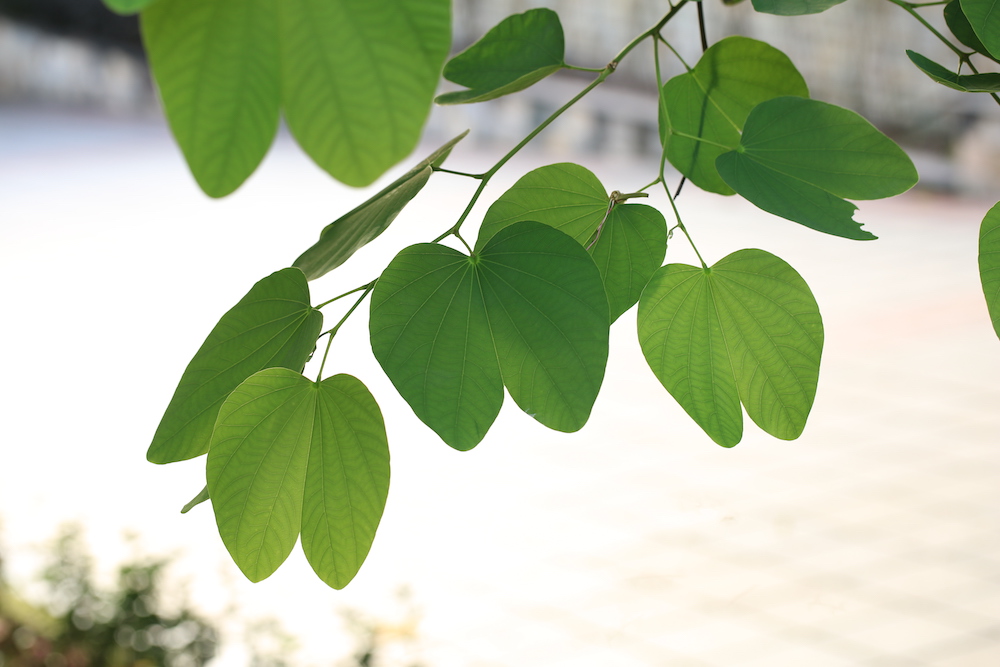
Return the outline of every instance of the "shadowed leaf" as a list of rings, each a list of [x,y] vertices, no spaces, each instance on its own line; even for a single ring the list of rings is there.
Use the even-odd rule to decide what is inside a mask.
[[[953,89],[964,92],[1000,92],[1000,73],[988,73],[982,74],[960,75],[921,55],[910,50],[905,51],[911,61],[934,81]]]
[[[963,12],[974,32],[991,57],[996,58],[1000,57],[1000,7],[997,0],[961,0],[960,5]]]
[[[127,15],[134,14],[142,10],[156,0],[103,0],[104,5],[113,12],[123,15]]]
[[[943,11],[945,20],[950,30],[961,43],[975,51],[988,57],[992,58],[989,52],[978,37],[962,9],[960,0],[952,0],[945,7]]]

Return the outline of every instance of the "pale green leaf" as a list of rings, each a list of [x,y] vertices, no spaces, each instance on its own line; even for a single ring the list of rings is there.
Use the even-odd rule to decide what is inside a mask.
[[[737,445],[742,435],[741,401],[750,417],[765,431],[784,440],[800,436],[815,397],[823,339],[822,322],[816,302],[802,278],[785,262],[762,250],[742,250],[728,256],[709,269],[674,264],[661,268],[653,277],[640,299],[638,326],[640,344],[649,365],[661,383],[702,428],[721,446]]]
[[[896,195],[912,187],[918,177],[912,162],[896,144],[856,113],[830,104],[798,97],[779,97],[759,104],[748,116],[739,148],[717,157],[716,168],[728,185],[760,208],[817,230],[847,238],[860,239],[876,238],[851,219],[856,206],[843,199],[874,199]]]
[[[219,408],[228,395],[249,376],[264,368],[279,367],[301,370],[312,352],[322,326],[322,314],[311,306],[308,286],[302,271],[288,267],[257,282],[246,296],[222,317],[186,368],[153,438],[146,457],[153,463],[167,463],[199,456],[207,451]]]
[[[181,511],[182,514],[186,513],[198,505],[210,499],[207,484],[192,500],[185,504]]]
[[[580,244],[561,232],[536,222],[518,222],[501,230],[472,258],[442,245],[422,244],[405,249],[389,264],[373,291],[370,325],[372,349],[389,378],[420,419],[437,432],[447,444],[458,449],[471,449],[482,439],[500,410],[503,385],[522,409],[550,428],[567,431],[577,430],[586,422],[603,378],[608,342],[608,305],[597,267]]]
[[[449,61],[444,69],[444,78],[470,89],[440,95],[435,101],[440,104],[453,104],[485,101],[525,89],[563,67],[564,49],[563,30],[557,14],[549,9],[539,8],[507,17],[478,41]]]
[[[961,8],[974,32],[992,58],[1000,58],[1000,0],[961,0]]]
[[[277,131],[280,101],[278,40],[274,29],[276,10],[273,0],[162,0],[151,5],[141,15],[143,41],[171,129],[199,186],[210,196],[221,197],[234,191],[256,168],[266,153]]]
[[[961,75],[951,71],[939,64],[911,50],[907,50],[906,53],[912,62],[933,80],[947,87],[963,92],[982,92],[991,93],[1000,92],[1000,73],[992,73]]]
[[[413,150],[419,139],[451,41],[450,0],[369,0],[361,4],[347,0],[282,0],[277,6],[281,53],[282,104],[290,130],[307,154],[334,177],[352,186],[366,186]]]
[[[382,416],[370,392],[355,378],[341,374],[316,383],[291,370],[273,367],[254,374],[233,391],[221,408],[208,457],[207,470],[208,486],[220,534],[235,562],[251,581],[260,581],[274,572],[285,561],[301,531],[304,551],[315,572],[329,585],[341,589],[354,577],[369,551],[386,502],[389,482],[389,454]]]
[[[640,204],[617,204],[611,210],[595,242],[589,251],[598,267],[604,284],[610,308],[611,323],[638,301],[643,289],[653,274],[661,265],[665,256],[667,240],[667,226],[663,215],[652,207]]]
[[[845,1],[846,0],[751,0],[755,10],[759,12],[787,16],[793,16],[820,13]]]
[[[785,54],[764,42],[734,35],[719,41],[707,50],[692,71],[670,79],[662,88],[660,122],[666,156],[670,163],[695,184],[708,191],[729,195],[733,193],[716,171],[715,159],[729,148],[734,148],[740,143],[740,133],[750,112],[757,104],[776,97],[788,95],[808,97],[808,87],[799,72]],[[689,137],[698,137],[706,141],[699,141]]]
[[[153,0],[103,0],[104,5],[109,9],[117,14],[126,15],[134,14],[142,10],[155,1]]]
[[[367,201],[324,228],[319,241],[297,258],[293,265],[301,269],[309,281],[318,278],[341,265],[359,249],[383,233],[402,210],[426,184],[432,173],[432,166],[439,166],[445,160],[456,143],[466,136],[467,131],[445,144],[402,176]]]
[[[982,223],[979,240],[979,268],[982,285],[988,309],[995,332],[1000,336],[1000,202],[987,213]]]

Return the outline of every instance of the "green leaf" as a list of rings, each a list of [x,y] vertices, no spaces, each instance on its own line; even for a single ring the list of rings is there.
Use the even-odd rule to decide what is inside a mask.
[[[658,270],[643,293],[639,303],[638,331],[641,348],[654,374],[674,398],[716,443],[730,448],[742,438],[741,401],[752,420],[765,431],[781,439],[794,439],[801,434],[815,396],[823,341],[822,322],[816,301],[803,279],[784,261],[761,250],[740,250],[707,269],[673,263]]]
[[[564,67],[564,39],[562,27],[557,14],[552,10],[540,8],[507,17],[478,41],[449,61],[444,69],[444,78],[470,89],[439,95],[435,101],[439,104],[455,104],[485,101],[522,90]]]
[[[961,0],[961,8],[973,30],[990,56],[994,58],[1000,57],[1000,7],[997,0]]]
[[[808,97],[808,88],[802,76],[784,53],[763,42],[735,35],[719,41],[707,50],[692,71],[672,78],[663,87],[661,94],[660,126],[667,159],[692,182],[703,189],[730,196],[734,192],[720,177],[715,167],[715,159],[727,150],[723,146],[734,148],[739,144],[741,131],[751,110],[759,103],[780,96],[790,95]],[[705,139],[708,143],[679,135],[674,132]]]
[[[275,3],[271,0],[162,0],[152,4],[142,13],[141,22],[143,40],[171,129],[199,186],[210,196],[219,197],[232,193],[256,168],[272,143],[278,127],[280,98]]]
[[[185,514],[198,505],[210,499],[207,484],[197,495],[182,508],[181,513]]]
[[[104,5],[109,9],[117,14],[126,15],[134,14],[142,10],[155,0],[103,0]]]
[[[860,240],[876,238],[851,218],[856,207],[843,199],[876,199],[900,194],[914,185],[918,177],[912,162],[896,144],[856,113],[830,104],[798,97],[781,97],[759,104],[747,118],[739,148],[717,157],[716,166],[724,181],[737,192],[762,209],[825,233]]]
[[[419,138],[451,43],[450,0],[370,0],[361,4],[347,0],[283,0],[276,5],[281,47],[282,103],[289,128],[307,154],[334,177],[352,186],[366,186],[413,150]]]
[[[301,370],[312,352],[322,326],[322,314],[311,306],[308,286],[302,272],[295,268],[286,268],[262,279],[230,310],[222,317],[186,368],[153,438],[147,454],[148,460],[155,463],[168,463],[192,458],[207,452],[219,408],[228,395],[249,376],[264,368],[279,367]]]
[[[1000,92],[1000,74],[994,73],[960,75],[951,71],[937,63],[911,50],[907,50],[906,53],[912,62],[933,80],[947,87],[964,92]]]
[[[667,240],[667,226],[663,215],[652,207],[640,204],[618,204],[612,208],[596,242],[589,251],[600,271],[608,299],[612,324],[622,314],[637,303],[645,285],[661,265],[665,256]]]
[[[759,12],[787,16],[793,16],[820,13],[845,1],[846,0],[752,0],[753,8]]]
[[[504,385],[520,408],[545,425],[561,431],[576,431],[585,424],[603,379],[608,347],[608,306],[600,275],[593,261],[579,243],[555,229],[536,222],[518,222],[499,231],[481,251],[470,257],[439,244],[421,244],[405,249],[389,264],[373,291],[370,324],[372,348],[384,370],[418,417],[455,449],[468,450],[480,442],[500,410]]]
[[[220,534],[234,561],[251,581],[258,582],[274,572],[285,561],[302,529],[303,548],[314,570],[328,584],[340,589],[352,579],[368,553],[386,501],[389,481],[389,455],[382,416],[374,400],[358,379],[340,374],[316,384],[291,369],[275,368],[260,371],[246,380],[227,398],[220,411],[207,462],[208,485]]]
[[[944,7],[943,14],[946,22],[950,30],[961,43],[975,51],[991,58],[988,51],[976,34],[966,15],[962,9],[960,0],[952,0]]]
[[[981,227],[979,241],[979,267],[981,280],[988,309],[995,332],[1000,336],[1000,202],[986,214]]]
[[[584,245],[588,242],[606,214],[609,201],[608,194],[598,178],[586,168],[574,163],[559,163],[541,167],[522,176],[515,184],[493,203],[485,215],[476,245],[477,252],[500,230],[518,221],[536,221],[560,230]]]
[[[440,166],[450,153],[455,144],[467,135],[468,130],[445,144],[405,174],[364,203],[324,228],[319,241],[297,258],[293,264],[304,272],[308,280],[314,280],[343,264],[359,249],[379,236],[425,185],[433,172],[432,166]]]

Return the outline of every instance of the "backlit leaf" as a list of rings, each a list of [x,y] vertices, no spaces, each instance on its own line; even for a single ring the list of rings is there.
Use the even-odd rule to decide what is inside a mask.
[[[744,197],[764,210],[826,233],[859,240],[876,238],[851,218],[857,207],[843,199],[876,199],[900,194],[914,185],[918,177],[912,162],[896,144],[856,113],[830,104],[798,97],[779,97],[760,104],[748,115],[739,148],[717,157],[716,167],[727,184]]]
[[[989,314],[995,331],[1000,337],[1000,202],[986,214],[981,227],[979,242],[979,267],[981,280]]]
[[[280,96],[278,39],[274,29],[276,13],[274,0],[161,0],[149,6],[141,15],[143,41],[171,129],[199,186],[210,196],[220,197],[231,193],[256,169],[272,142],[278,128]]]
[[[964,92],[1000,92],[1000,73],[992,73],[961,75],[951,71],[937,63],[911,50],[906,50],[907,55],[913,63],[932,79],[950,88]]]
[[[561,232],[537,222],[518,222],[501,230],[472,258],[442,245],[422,244],[405,249],[389,264],[373,291],[370,324],[372,350],[390,379],[420,418],[455,449],[471,449],[482,439],[498,413],[506,386],[515,402],[538,421],[556,430],[575,431],[586,422],[603,378],[608,342],[608,305],[598,269],[581,245]]]
[[[445,144],[405,174],[364,203],[324,228],[319,241],[297,258],[293,265],[301,269],[309,281],[318,278],[341,265],[359,249],[379,236],[424,186],[432,174],[432,166],[439,166],[445,160],[456,143],[466,136],[468,130]]]
[[[192,500],[185,504],[181,511],[182,514],[186,513],[198,505],[209,500],[210,499],[207,484]]]
[[[640,204],[618,204],[613,207],[590,252],[601,273],[609,303],[611,320],[613,322],[636,303],[649,279],[661,265],[665,256],[667,240],[667,226],[663,215],[652,207]]]
[[[334,177],[352,186],[366,186],[414,149],[419,139],[451,41],[450,0],[282,0],[277,6],[281,51],[282,104],[289,128],[305,152]]]
[[[246,296],[222,317],[188,365],[157,429],[146,456],[153,463],[167,463],[192,458],[207,452],[219,408],[228,395],[249,376],[264,368],[279,367],[301,370],[312,352],[322,325],[322,314],[311,306],[308,286],[302,271],[288,267],[257,282]]]
[[[316,383],[289,369],[265,369],[247,379],[227,398],[220,411],[207,463],[208,486],[220,534],[235,562],[251,581],[260,581],[274,572],[285,561],[301,531],[304,552],[317,574],[328,584],[341,589],[354,577],[368,553],[385,505],[389,481],[389,456],[382,416],[370,392],[355,378],[341,374]]]
[[[640,299],[638,325],[640,345],[653,373],[695,421],[720,445],[732,447],[742,438],[741,401],[752,420],[774,437],[793,440],[802,433],[815,396],[823,341],[822,322],[816,302],[804,280],[784,261],[762,250],[740,250],[707,269],[672,263],[656,272]]]
[[[961,8],[973,30],[990,55],[995,58],[1000,58],[1000,7],[997,0],[961,0]]]
[[[813,14],[822,12],[845,1],[846,0],[751,0],[755,10],[759,12],[787,16]]]
[[[557,14],[549,9],[539,8],[507,17],[475,43],[449,61],[444,69],[444,77],[448,80],[467,87],[468,90],[452,92],[438,96],[435,101],[439,104],[455,104],[485,101],[522,90],[562,68],[564,64],[564,40],[562,27]]]
[[[790,95],[808,97],[808,88],[803,78],[785,54],[764,42],[734,35],[719,41],[707,50],[692,71],[672,78],[663,87],[661,95],[661,136],[669,162],[695,184],[708,191],[729,195],[734,192],[720,177],[715,166],[715,159],[727,150],[724,146],[734,148],[739,144],[741,131],[751,110],[759,103],[780,96]],[[706,139],[708,143],[675,133]]]

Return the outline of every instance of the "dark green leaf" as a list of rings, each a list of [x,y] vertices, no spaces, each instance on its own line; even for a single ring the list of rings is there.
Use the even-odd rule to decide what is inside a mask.
[[[422,244],[405,249],[389,265],[373,291],[370,325],[372,349],[394,385],[420,418],[455,449],[470,449],[481,441],[500,409],[504,384],[520,408],[548,427],[566,431],[578,430],[586,422],[603,378],[608,342],[608,304],[597,268],[580,244],[559,231],[535,222],[520,222],[503,228],[472,258],[442,245]]]
[[[185,504],[181,511],[182,514],[186,513],[198,505],[210,499],[207,484],[192,500]]]
[[[369,391],[355,378],[343,374],[316,383],[289,369],[275,368],[260,371],[246,380],[227,398],[220,411],[207,463],[208,485],[221,537],[235,562],[251,581],[260,581],[274,572],[289,555],[301,528],[304,551],[317,574],[328,584],[340,589],[352,579],[368,553],[385,504],[389,481],[389,453],[381,414]]]
[[[322,313],[311,308],[308,285],[302,272],[295,268],[286,268],[258,281],[245,297],[223,316],[188,365],[158,427],[146,456],[153,463],[166,463],[188,459],[207,452],[219,408],[228,395],[244,380],[261,369],[280,366],[300,371],[313,350],[322,325]]]
[[[981,227],[979,243],[979,265],[980,275],[988,309],[995,332],[1000,336],[1000,202],[986,214]]]
[[[992,58],[1000,58],[1000,10],[997,0],[961,0],[961,8],[975,34],[979,39]]]
[[[762,250],[742,250],[728,256],[708,270],[674,263],[658,270],[640,298],[638,326],[640,344],[649,365],[661,383],[702,428],[720,445],[732,447],[742,438],[741,400],[749,416],[765,431],[784,440],[800,436],[815,397],[823,339],[822,321],[813,295],[801,277],[785,262]]]
[[[468,130],[445,144],[405,174],[367,201],[324,228],[319,241],[297,258],[293,265],[301,269],[309,281],[318,278],[341,265],[359,249],[379,236],[424,186],[432,173],[432,166],[439,166],[445,160],[456,143],[466,136]]]
[[[154,0],[103,0],[105,6],[114,12],[123,15],[127,15],[134,14],[142,10],[147,6],[151,4]]]
[[[280,101],[278,40],[275,31],[275,3],[271,0],[162,0],[149,6],[141,16],[143,40],[171,129],[199,186],[210,196],[220,197],[231,193],[254,171],[266,153],[277,131]]]
[[[951,0],[944,8],[943,14],[948,27],[959,41],[966,46],[977,52],[992,58],[980,39],[979,39],[962,9],[960,0]]]
[[[612,208],[590,252],[601,273],[609,303],[612,322],[636,303],[649,279],[661,265],[665,255],[667,240],[667,226],[663,215],[652,207],[639,204],[618,204]]]
[[[759,12],[787,16],[793,16],[820,13],[845,1],[846,0],[751,0],[755,10]]]
[[[437,104],[454,104],[484,101],[522,90],[562,68],[564,64],[564,40],[562,27],[557,14],[552,10],[540,8],[510,16],[493,28],[481,39],[449,61],[444,69],[444,78],[470,89],[445,94],[436,98]]]
[[[932,79],[950,88],[964,92],[1000,92],[1000,73],[993,73],[962,75],[957,74],[919,54],[907,49],[907,55],[913,63]]]
[[[912,162],[898,146],[856,113],[830,104],[798,97],[780,97],[760,104],[748,116],[739,148],[722,155],[715,161],[719,173],[730,187],[760,208],[817,230],[843,237],[862,240],[876,238],[852,219],[855,206],[843,199],[876,199],[898,194],[914,186],[918,177]]]
[[[730,196],[734,192],[721,178],[715,168],[715,159],[727,150],[723,146],[734,148],[739,144],[741,131],[750,112],[757,104],[775,97],[789,95],[808,97],[808,88],[803,78],[785,54],[766,43],[743,37],[736,36],[723,39],[708,49],[691,72],[674,77],[663,86],[661,98],[661,138],[664,142],[667,159],[683,174],[702,189]],[[674,134],[678,132],[713,142],[709,143]]]
[[[277,12],[281,47],[282,101],[288,126],[306,153],[334,177],[350,185],[366,186],[414,149],[420,135],[451,43],[450,0],[370,0],[362,4],[345,0],[281,0]]]

